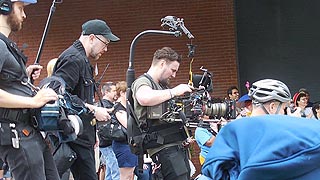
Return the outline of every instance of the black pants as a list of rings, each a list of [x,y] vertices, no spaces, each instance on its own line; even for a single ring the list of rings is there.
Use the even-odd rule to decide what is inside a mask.
[[[185,148],[178,146],[172,146],[161,150],[150,158],[157,164],[161,164],[160,173],[161,174],[163,179],[166,180],[190,180],[190,166],[187,154],[187,150]]]
[[[74,163],[70,168],[72,173],[75,180],[97,180],[98,178],[96,173],[95,160],[94,151],[94,147],[92,146],[93,147],[84,146],[77,144],[70,142],[72,143],[68,143],[72,149],[76,152],[77,156],[77,158]]]
[[[20,147],[18,149],[13,147],[12,145],[0,145],[0,156],[8,165],[12,173],[14,179],[19,180],[60,180],[52,155],[48,147],[40,133],[29,126],[22,127],[22,125],[18,125],[17,129],[19,133],[20,139],[19,143]],[[30,133],[27,137],[20,131],[27,128]]]

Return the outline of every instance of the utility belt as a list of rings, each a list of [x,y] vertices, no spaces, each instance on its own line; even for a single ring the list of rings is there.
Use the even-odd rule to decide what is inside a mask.
[[[16,109],[0,108],[0,145],[11,145],[15,148],[19,148],[20,146],[20,141],[22,137],[27,137],[32,134],[33,134],[34,128],[33,128],[30,120],[32,115],[31,110],[29,109]]]
[[[14,148],[19,149],[20,147],[20,141],[24,139],[25,138],[31,137],[35,135],[35,129],[31,126],[27,124],[22,123],[6,122],[0,122],[0,145],[3,146],[11,146]]]
[[[16,109],[0,108],[0,122],[6,122],[11,123],[9,122],[16,123],[23,123],[27,124],[31,123],[30,118],[31,120],[32,115],[31,111],[33,110],[27,109]]]

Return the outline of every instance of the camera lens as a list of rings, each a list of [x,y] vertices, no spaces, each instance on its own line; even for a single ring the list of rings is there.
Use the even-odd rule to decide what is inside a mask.
[[[204,107],[204,114],[208,116],[210,116],[221,117],[225,115],[227,111],[227,105],[224,103],[206,103]]]

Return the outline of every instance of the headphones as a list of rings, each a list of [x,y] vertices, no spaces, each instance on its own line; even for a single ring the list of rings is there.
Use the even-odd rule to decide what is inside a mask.
[[[12,9],[12,4],[11,0],[0,0],[0,14],[7,15],[9,15],[11,13]]]

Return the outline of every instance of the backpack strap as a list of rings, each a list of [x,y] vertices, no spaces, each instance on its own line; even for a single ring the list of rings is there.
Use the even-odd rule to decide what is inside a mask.
[[[136,131],[135,129],[137,129],[137,132],[140,132],[138,137],[136,136],[129,137],[129,132],[127,139],[128,139],[128,143],[132,152],[138,156],[138,170],[139,172],[143,172],[143,166],[144,162],[143,158],[144,152],[143,144],[143,140],[146,134],[141,126],[141,124],[138,119],[134,111],[133,107],[133,103],[132,92],[131,88],[128,88],[126,93],[127,95],[126,103],[128,104],[126,106],[128,122],[127,131],[132,133]],[[135,149],[134,151],[131,149]],[[136,125],[136,126],[134,125],[135,123]]]

